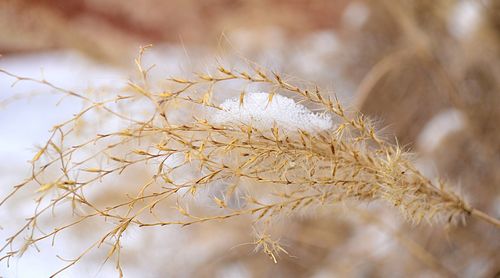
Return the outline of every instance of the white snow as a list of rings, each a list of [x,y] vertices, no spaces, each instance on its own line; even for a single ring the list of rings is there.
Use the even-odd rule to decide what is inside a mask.
[[[350,28],[357,29],[361,28],[368,19],[370,15],[370,11],[367,5],[361,2],[354,1],[350,3],[346,8],[342,16],[342,24]]]
[[[458,131],[464,128],[465,122],[465,116],[459,111],[455,109],[449,109],[440,113],[435,116],[426,124],[424,128],[421,132],[417,139],[417,145],[420,151],[424,153],[430,153],[438,148],[443,139],[451,133]]]
[[[455,38],[460,39],[466,39],[472,34],[476,31],[480,23],[481,17],[481,6],[480,2],[472,1],[462,1],[457,4],[452,13],[448,21],[448,28],[450,32]]]
[[[234,98],[224,101],[220,106],[223,110],[216,111],[211,120],[215,123],[220,124],[245,124],[250,125],[260,130],[271,130],[275,125],[287,131],[296,131],[299,129],[310,133],[314,133],[332,128],[332,119],[329,115],[316,113],[312,112],[304,106],[295,102],[293,99],[277,94],[272,96],[268,93],[259,92],[261,93],[246,93],[241,104],[239,98]]]

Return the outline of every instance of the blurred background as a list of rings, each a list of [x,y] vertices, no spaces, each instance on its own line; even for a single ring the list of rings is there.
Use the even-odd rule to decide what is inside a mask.
[[[500,1],[490,0],[404,0],[400,1],[296,0],[202,0],[2,0],[0,6],[0,67],[18,75],[46,79],[61,87],[85,92],[119,89],[134,72],[134,60],[140,45],[155,44],[146,57],[148,63],[157,65],[152,74],[156,80],[214,66],[220,59],[236,65],[246,58],[272,70],[315,83],[329,93],[334,94],[351,109],[358,109],[376,121],[386,137],[414,153],[418,166],[430,178],[443,177],[474,206],[500,218],[500,31]],[[276,227],[291,256],[283,255],[276,265],[261,253],[253,254],[251,246],[240,244],[252,241],[252,232],[247,220],[235,220],[224,223],[210,223],[188,228],[164,228],[129,231],[123,257],[126,277],[496,277],[500,274],[500,235],[495,228],[471,219],[464,225],[410,225],[385,205],[360,205],[354,212],[340,206],[311,215],[295,216]],[[13,79],[0,73],[0,196],[6,194],[11,186],[29,174],[28,160],[33,157],[35,145],[44,143],[52,126],[68,118],[82,106],[71,99],[58,104],[60,98],[43,86],[22,82],[11,88]],[[31,249],[21,260],[11,261],[11,268],[0,263],[0,277],[46,277],[61,265],[58,246],[78,248],[82,233],[59,241],[57,247],[43,246],[40,253]],[[61,277],[107,277],[113,274],[113,266],[102,265],[102,258],[97,255]],[[31,212],[18,200],[0,211],[0,237],[7,237],[10,226],[20,225],[19,219]]]

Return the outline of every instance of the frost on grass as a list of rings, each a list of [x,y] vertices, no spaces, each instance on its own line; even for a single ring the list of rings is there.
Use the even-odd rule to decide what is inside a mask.
[[[221,110],[217,111],[212,117],[212,121],[219,124],[226,124],[230,123],[235,124],[245,124],[250,125],[260,130],[268,130],[272,128],[276,125],[288,131],[296,131],[299,129],[312,133],[327,130],[332,127],[332,120],[330,116],[325,114],[314,113],[301,104],[296,103],[293,99],[277,94],[262,93],[249,93],[239,98],[228,99],[220,105]]]

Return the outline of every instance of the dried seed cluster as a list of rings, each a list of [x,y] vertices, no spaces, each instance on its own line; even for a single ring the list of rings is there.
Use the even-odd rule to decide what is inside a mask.
[[[32,176],[17,186],[0,204],[4,203],[21,189],[33,183],[38,184],[35,212],[18,231],[10,237],[1,249],[6,260],[16,255],[21,255],[27,248],[91,219],[101,218],[113,224],[113,228],[103,233],[102,237],[55,275],[79,262],[90,250],[110,242],[108,258],[115,258],[117,268],[121,274],[120,255],[120,240],[130,226],[141,227],[175,225],[186,225],[247,215],[258,225],[270,226],[275,218],[319,206],[332,205],[344,200],[376,201],[383,200],[398,208],[409,221],[417,223],[424,219],[429,221],[452,220],[472,214],[499,226],[498,221],[472,208],[443,184],[430,181],[415,169],[409,155],[398,146],[387,143],[378,136],[370,121],[357,112],[346,111],[337,99],[323,95],[318,88],[304,89],[291,84],[278,74],[270,73],[253,66],[251,71],[240,71],[220,66],[210,74],[199,74],[191,78],[171,78],[168,85],[158,91],[149,88],[148,71],[141,63],[144,48],[136,62],[142,79],[138,82],[130,81],[124,90],[108,99],[96,101],[86,96],[60,88],[47,81],[21,77],[2,71],[20,81],[30,80],[47,85],[64,94],[82,99],[86,107],[71,119],[54,127],[51,135],[32,160]],[[323,120],[328,119],[334,123],[330,129],[289,128],[275,121],[272,125],[253,125],[251,121],[215,121],[211,112],[228,110],[215,101],[228,81],[238,81],[244,84],[257,83],[266,89],[267,105],[286,95],[325,114]],[[102,205],[97,201],[100,191],[95,186],[104,187],[114,177],[138,165],[146,166],[152,172],[145,183],[133,185],[131,192],[123,192],[127,199],[113,198],[111,204]],[[77,131],[78,123],[91,113],[113,117],[121,123],[123,128],[105,133],[97,132],[83,141]],[[48,232],[38,227],[38,220],[55,211],[64,210],[69,201],[73,212],[73,219],[64,224],[55,226]],[[256,245],[276,262],[276,253],[285,250],[266,233],[257,233]],[[128,109],[138,102],[147,103],[150,112],[148,117],[130,116]],[[209,198],[212,205],[190,197],[204,194]],[[245,106],[247,98],[244,91],[239,97],[238,105]],[[50,168],[58,175],[46,175]],[[175,208],[167,213],[167,206]]]

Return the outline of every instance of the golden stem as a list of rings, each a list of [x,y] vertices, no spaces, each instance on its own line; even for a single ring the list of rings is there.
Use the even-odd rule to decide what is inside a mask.
[[[489,223],[494,225],[498,228],[500,228],[500,220],[493,217],[477,209],[472,208],[470,211],[471,215]]]

